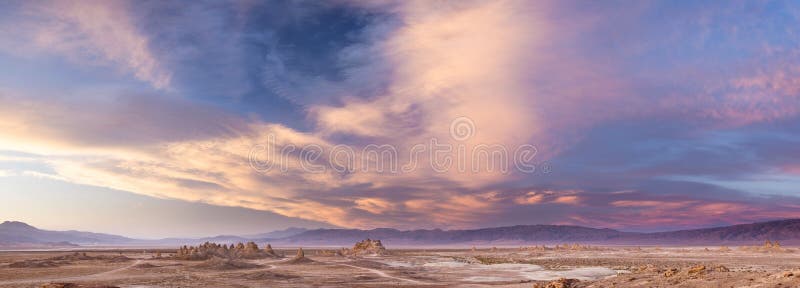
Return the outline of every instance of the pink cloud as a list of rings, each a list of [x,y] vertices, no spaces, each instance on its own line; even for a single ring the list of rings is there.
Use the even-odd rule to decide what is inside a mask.
[[[0,34],[6,40],[0,40],[1,48],[9,49],[15,53],[35,57],[40,53],[60,55],[81,65],[101,65],[110,66],[149,84],[158,89],[169,90],[173,76],[159,60],[149,46],[149,39],[138,27],[133,16],[129,14],[129,8],[125,1],[28,1],[20,10],[25,12],[16,16],[14,25],[22,29],[2,30]]]

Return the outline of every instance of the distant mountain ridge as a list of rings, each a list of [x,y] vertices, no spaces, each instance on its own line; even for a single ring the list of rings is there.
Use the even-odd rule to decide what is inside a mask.
[[[14,221],[6,221],[0,224],[0,244],[4,244],[8,245],[13,244],[46,244],[67,243],[83,245],[102,244],[122,244],[132,242],[136,240],[121,236],[108,234],[76,231],[72,230],[68,231],[57,231],[41,230],[22,222]]]
[[[78,245],[144,246],[196,244],[206,242],[230,243],[252,241],[288,246],[349,246],[356,242],[366,238],[379,239],[389,246],[480,244],[507,245],[573,243],[646,245],[714,245],[731,244],[752,245],[765,240],[778,240],[785,244],[800,244],[800,219],[781,220],[708,228],[648,233],[626,232],[605,228],[593,228],[565,225],[524,225],[464,230],[402,230],[382,228],[368,230],[352,229],[321,229],[307,230],[300,228],[295,228],[247,236],[232,236],[224,235],[202,238],[168,238],[157,240],[143,240],[108,234],[74,231],[53,231],[41,230],[21,222],[6,221],[0,224],[0,247],[18,247],[22,244],[36,244],[46,247]]]
[[[781,220],[708,228],[649,233],[631,232],[624,232],[612,229],[564,225],[524,225],[466,230],[411,230],[405,231],[383,228],[369,230],[349,229],[316,229],[274,241],[276,244],[287,245],[344,245],[367,238],[380,239],[389,245],[418,245],[473,244],[488,243],[497,244],[559,243],[574,242],[604,244],[657,245],[680,245],[753,244],[766,240],[777,240],[787,244],[800,244],[800,219]]]
[[[577,226],[557,225],[519,225],[515,226],[477,229],[471,230],[411,230],[403,231],[395,229],[383,228],[369,230],[347,229],[320,229],[312,230],[292,236],[277,240],[276,243],[294,244],[309,243],[322,245],[342,244],[353,243],[367,238],[380,239],[385,242],[390,243],[411,245],[416,244],[442,244],[488,242],[521,242],[566,241],[606,241],[620,238],[629,233],[608,229],[600,229]]]
[[[241,236],[245,238],[256,239],[277,239],[284,238],[296,235],[304,232],[309,231],[309,229],[296,227],[290,227],[282,230],[278,230],[270,232],[258,234],[245,235]]]

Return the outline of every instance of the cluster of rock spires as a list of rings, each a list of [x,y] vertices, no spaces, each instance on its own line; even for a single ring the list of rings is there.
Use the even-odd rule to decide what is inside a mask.
[[[357,242],[350,251],[352,255],[386,255],[387,253],[386,248],[382,245],[381,240],[373,240],[368,238],[364,240]]]
[[[238,259],[282,258],[283,256],[276,253],[268,243],[264,249],[260,249],[257,244],[253,242],[233,244],[229,245],[206,242],[198,246],[183,246],[179,248],[173,258],[180,260],[208,260],[218,258],[233,260]],[[387,252],[380,240],[373,240],[368,238],[355,244],[352,249],[343,248],[339,250],[329,251],[321,250],[317,250],[317,255],[355,256],[366,255],[375,256],[386,255]],[[305,263],[313,262],[313,260],[306,258],[303,249],[299,248],[295,257],[284,262],[288,264]]]
[[[762,246],[743,246],[738,248],[743,251],[760,252],[765,252],[769,253],[774,252],[787,252],[791,250],[783,248],[779,242],[775,241],[766,240]]]
[[[181,260],[207,260],[215,257],[231,259],[249,259],[278,258],[282,256],[277,255],[269,244],[261,251],[255,242],[239,243],[234,246],[233,244],[227,245],[207,242],[196,247],[192,246],[183,246],[178,249],[174,257]]]

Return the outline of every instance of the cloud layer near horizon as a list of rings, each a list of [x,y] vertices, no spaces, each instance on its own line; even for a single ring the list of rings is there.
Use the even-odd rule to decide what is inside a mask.
[[[691,227],[799,216],[798,177],[800,90],[796,28],[800,10],[794,4],[716,3],[639,3],[619,10],[611,4],[514,1],[408,1],[320,3],[260,3],[76,1],[70,3],[12,2],[2,14],[3,27],[22,27],[0,30],[0,60],[22,75],[0,77],[0,151],[26,154],[50,168],[45,174],[61,181],[111,188],[151,196],[257,209],[346,227],[453,228],[540,223],[576,224],[642,230]],[[535,162],[553,166],[550,173],[436,171],[427,164],[401,174],[362,169],[375,159],[357,158],[355,171],[312,172],[300,161],[309,155],[296,151],[286,158],[285,169],[259,170],[251,166],[254,149],[265,145],[275,149],[313,145],[327,152],[342,146],[358,152],[371,144],[396,146],[403,162],[414,145],[434,140],[471,149],[481,145],[536,146]],[[475,129],[468,139],[453,139],[450,124],[462,116],[470,120]],[[331,167],[332,160],[323,158],[315,160]],[[421,164],[433,160],[423,154]],[[69,74],[81,75],[71,82]]]

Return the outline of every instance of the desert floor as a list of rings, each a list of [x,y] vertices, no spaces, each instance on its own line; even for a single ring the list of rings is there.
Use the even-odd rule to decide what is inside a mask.
[[[463,250],[429,249],[390,250],[387,256],[342,257],[334,255],[328,251],[305,249],[305,256],[313,262],[291,263],[292,249],[276,249],[290,257],[283,259],[228,261],[179,261],[170,259],[166,249],[158,259],[154,250],[83,250],[78,255],[71,251],[0,252],[0,287],[138,287],[396,287],[609,287],[800,287],[800,249],[796,248],[768,251],[747,248],[693,247],[668,248],[646,247],[592,247],[576,249],[547,249],[519,248]],[[550,282],[560,278],[578,279],[576,283],[559,286]]]

